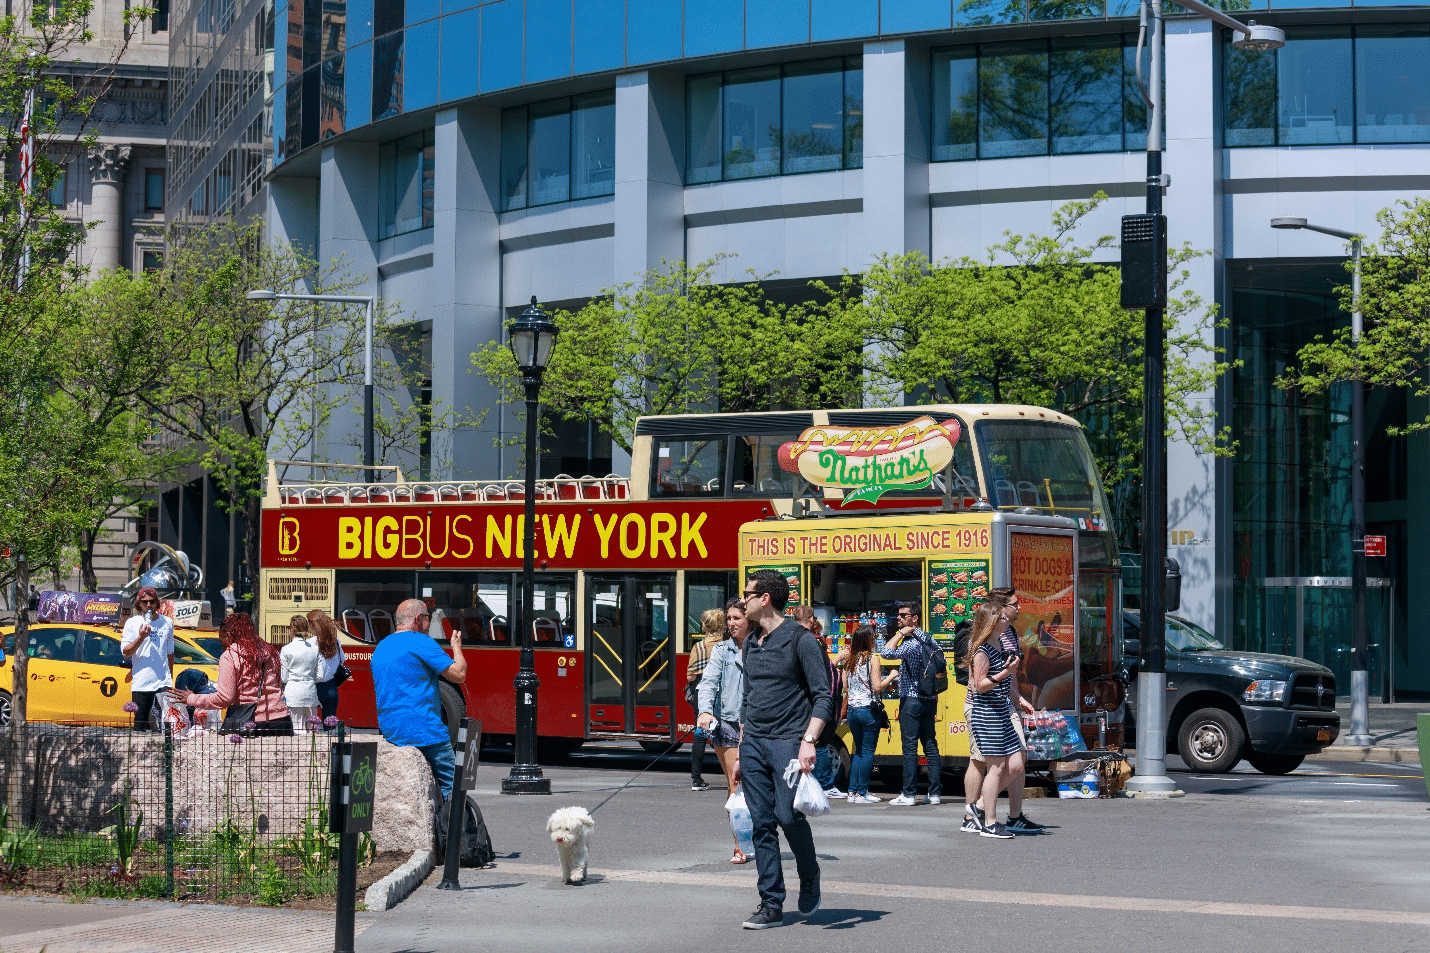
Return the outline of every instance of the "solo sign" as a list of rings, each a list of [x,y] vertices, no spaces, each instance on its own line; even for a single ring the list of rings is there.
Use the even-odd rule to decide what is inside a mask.
[[[931,485],[934,475],[947,468],[952,461],[961,428],[957,418],[939,422],[926,415],[897,427],[850,428],[827,426],[808,428],[797,440],[781,445],[777,457],[780,466],[790,472],[797,472],[812,485],[845,490],[845,502],[863,501],[874,503],[889,490],[923,489]]]

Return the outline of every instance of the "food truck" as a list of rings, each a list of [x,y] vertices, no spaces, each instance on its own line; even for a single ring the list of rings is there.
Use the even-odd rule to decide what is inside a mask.
[[[833,639],[836,653],[861,624],[873,625],[880,648],[902,601],[919,605],[921,627],[943,648],[952,670],[954,634],[993,587],[1013,587],[1022,609],[1014,625],[1025,655],[1018,688],[1036,707],[1074,716],[1087,739],[1120,742],[1123,693],[1116,677],[1121,646],[1114,646],[1117,579],[1105,506],[1079,426],[1066,417],[1035,408],[979,408],[970,422],[966,407],[944,418],[923,416],[900,426],[812,427],[779,448],[778,465],[800,475],[805,505],[743,525],[740,530],[741,572],[746,577],[756,569],[776,569],[790,582],[790,605],[809,605]],[[969,756],[969,738],[963,710],[966,689],[951,678],[936,708],[940,756],[955,765]],[[892,727],[880,733],[875,764],[902,764],[896,685],[885,693]],[[908,505],[874,509],[852,507],[851,498],[874,506],[890,493],[926,492],[941,489],[940,499],[908,499]],[[840,728],[837,752],[847,768],[853,744],[847,725]],[[1027,428],[1028,415],[1056,424],[1056,429]]]

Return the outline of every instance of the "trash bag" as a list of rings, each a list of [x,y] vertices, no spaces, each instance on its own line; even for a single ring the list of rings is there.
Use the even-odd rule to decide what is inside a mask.
[[[464,826],[458,864],[465,868],[483,867],[493,863],[495,856],[490,836],[479,807],[469,798],[462,794],[465,800]],[[436,839],[438,867],[445,863],[449,820],[451,809],[450,800],[445,798],[438,812]]]
[[[737,788],[724,805],[729,815],[732,832],[737,840],[740,851],[748,857],[754,858],[753,831],[753,821],[742,788]]]
[[[795,789],[793,808],[807,816],[817,817],[828,813],[830,809],[829,802],[821,786],[814,778],[812,772],[802,772],[798,759],[791,759],[784,773],[785,784]]]

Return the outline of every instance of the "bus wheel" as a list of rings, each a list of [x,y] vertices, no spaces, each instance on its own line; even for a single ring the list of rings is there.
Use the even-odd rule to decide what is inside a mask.
[[[836,772],[834,786],[845,791],[849,790],[849,781],[851,774],[851,766],[852,758],[850,752],[840,740],[836,740],[831,746],[835,759]]]
[[[646,752],[659,755],[679,751],[682,746],[681,743],[676,743],[674,748],[669,740],[650,740],[642,739],[639,743]]]
[[[439,683],[439,695],[442,721],[449,731],[450,739],[455,746],[457,738],[457,733],[462,718],[466,716],[466,708],[464,699],[455,686],[444,681]]]

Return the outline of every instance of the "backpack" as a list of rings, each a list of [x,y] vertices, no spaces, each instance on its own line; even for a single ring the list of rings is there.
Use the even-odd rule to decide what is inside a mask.
[[[489,833],[479,807],[463,793],[466,802],[459,863],[464,868],[482,867],[494,862],[495,856]],[[437,858],[439,868],[445,859],[450,809],[450,799],[444,799],[438,813],[437,832]]]
[[[829,693],[833,704],[833,715],[825,724],[820,735],[815,742],[816,747],[828,745],[834,741],[839,723],[839,714],[843,699],[843,690],[842,681],[832,661],[828,657],[823,644],[810,632],[809,636],[816,639],[821,653],[829,668],[831,685]],[[805,692],[813,702],[814,698],[810,686],[805,678],[803,668],[798,663],[798,639],[794,642],[795,652],[795,669],[803,685]],[[748,649],[749,640],[745,642]]]
[[[971,620],[962,620],[956,627],[954,640],[955,666],[955,678],[958,684],[967,686],[969,681],[969,670],[966,664],[973,626]]]
[[[924,636],[918,640],[924,650],[924,661],[921,673],[918,677],[916,690],[919,697],[934,698],[948,689],[947,663],[942,649],[928,637]]]

